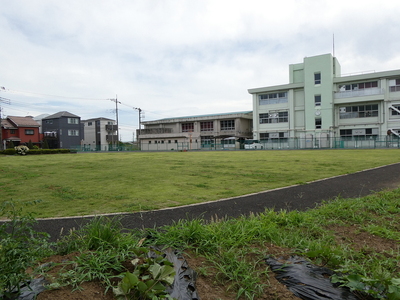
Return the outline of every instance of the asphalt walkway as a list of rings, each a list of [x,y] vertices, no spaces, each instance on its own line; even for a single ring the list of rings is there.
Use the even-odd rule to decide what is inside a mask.
[[[202,218],[209,221],[213,218],[234,217],[263,212],[268,208],[304,211],[314,207],[323,200],[329,200],[337,197],[346,198],[353,198],[362,197],[372,193],[387,189],[400,188],[400,163],[390,165],[367,170],[355,173],[317,181],[306,184],[287,187],[243,196],[210,202],[159,210],[134,213],[124,213],[120,214],[123,226],[128,229],[141,228],[152,228],[170,224],[181,219]],[[86,217],[72,217],[52,219],[40,219],[35,226],[36,230],[49,233],[52,241],[58,240],[61,232],[66,233],[73,228],[78,228],[89,221],[94,216]]]

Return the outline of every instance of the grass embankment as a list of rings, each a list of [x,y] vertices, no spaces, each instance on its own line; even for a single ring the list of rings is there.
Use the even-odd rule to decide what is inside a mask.
[[[14,200],[20,202],[35,200],[43,201],[30,209],[38,217],[69,216],[121,212],[130,212],[163,208],[215,200],[247,194],[295,184],[301,184],[315,180],[399,162],[400,154],[397,149],[376,150],[260,151],[141,153],[100,153],[71,155],[11,156],[0,156],[0,181],[1,201]]]

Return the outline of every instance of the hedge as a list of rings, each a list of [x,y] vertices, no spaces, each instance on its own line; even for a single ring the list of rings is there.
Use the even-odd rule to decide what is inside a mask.
[[[76,150],[64,149],[31,149],[31,150],[25,154],[30,155],[49,154],[70,153],[76,153]],[[1,151],[0,152],[2,154],[8,155],[12,155],[16,154],[16,150],[11,148]]]

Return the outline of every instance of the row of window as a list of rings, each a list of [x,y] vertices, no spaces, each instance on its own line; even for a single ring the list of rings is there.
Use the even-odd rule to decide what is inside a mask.
[[[235,130],[235,120],[221,120],[220,123],[220,130],[222,131],[231,130]],[[200,130],[203,131],[214,131],[214,122],[212,121],[206,121],[204,122],[200,122]],[[182,123],[181,126],[181,131],[184,132],[193,132],[194,130],[194,125],[193,121],[188,123]]]
[[[341,119],[356,118],[373,117],[377,117],[379,114],[378,108],[378,104],[374,104],[372,105],[366,105],[352,106],[340,107],[339,110],[339,118]]]
[[[164,140],[160,140],[160,141],[155,140],[154,143],[155,144],[164,144],[165,142]],[[170,144],[173,142],[170,140],[168,140],[168,144]],[[151,144],[152,142],[153,141],[148,141],[148,144]],[[174,143],[178,143],[178,140],[175,140]]]
[[[360,83],[348,84],[340,85],[339,88],[340,91],[346,91],[359,90],[378,87],[378,81],[371,81],[369,82],[364,82]]]
[[[288,122],[288,112],[286,111],[282,112],[265,113],[259,114],[259,122],[260,124],[277,123],[281,123]]]

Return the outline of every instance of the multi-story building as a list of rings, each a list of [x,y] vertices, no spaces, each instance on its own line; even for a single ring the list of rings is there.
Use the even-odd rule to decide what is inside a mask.
[[[110,145],[118,145],[117,125],[115,120],[100,117],[81,121],[84,125],[84,137],[83,146],[85,150],[102,151],[107,151],[110,149]]]
[[[66,149],[79,147],[82,145],[84,137],[83,124],[82,124],[79,116],[73,114],[66,111],[62,111],[55,114],[46,117],[42,119],[42,129],[44,137],[50,149],[60,148],[64,148]]]
[[[345,76],[341,74],[341,67],[337,59],[330,54],[304,58],[302,63],[289,65],[289,84],[248,89],[253,98],[253,138],[261,141],[267,146],[279,145],[283,147],[292,148],[342,147],[346,142],[346,147],[370,147],[371,143],[386,142],[391,139],[397,139],[400,133],[400,70],[354,74]]]
[[[231,148],[240,147],[240,141],[252,137],[252,111],[241,112],[214,114],[171,118],[167,118],[159,120],[142,122],[144,128],[137,131],[138,140],[142,150],[189,150],[204,149]]]
[[[11,145],[11,142],[14,146],[23,145],[27,145],[30,141],[34,145],[40,146],[42,138],[39,130],[40,124],[34,120],[31,116],[24,117],[14,116],[9,116],[1,121],[1,129],[2,133],[1,136],[2,148],[5,149]]]

